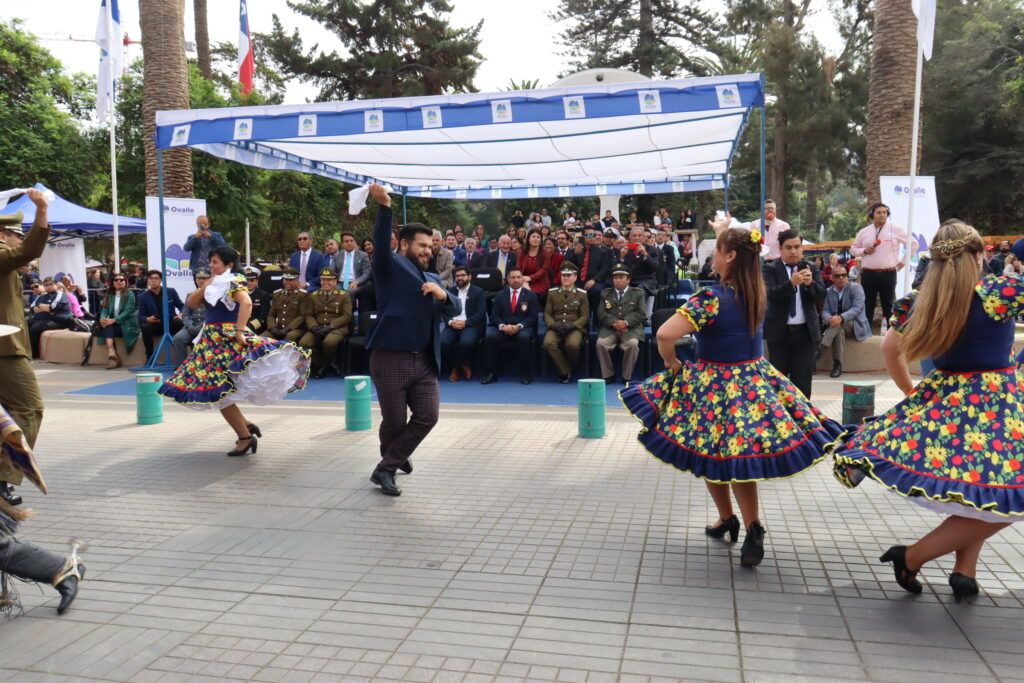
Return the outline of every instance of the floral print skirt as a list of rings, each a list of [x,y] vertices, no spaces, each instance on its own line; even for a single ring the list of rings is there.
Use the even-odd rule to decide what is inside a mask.
[[[235,337],[235,327],[233,323],[206,324],[192,352],[158,391],[179,403],[195,409],[220,409],[243,400],[259,405],[264,405],[281,400],[289,393],[305,389],[310,370],[310,353],[291,342],[279,341],[245,332],[247,343],[242,346]]]
[[[923,379],[911,393],[889,411],[840,436],[828,450],[833,451],[835,477],[852,488],[866,475],[923,507],[939,512],[997,522],[1024,521],[1024,409],[1022,377],[1015,367],[963,373],[936,370]]]
[[[842,432],[842,427],[813,407],[794,385],[764,358],[735,364],[722,364],[703,361],[687,362],[678,373],[663,371],[619,393],[624,405],[643,425],[638,439],[655,458],[698,477],[716,483],[759,481],[789,478],[802,472],[825,458],[824,448]]]

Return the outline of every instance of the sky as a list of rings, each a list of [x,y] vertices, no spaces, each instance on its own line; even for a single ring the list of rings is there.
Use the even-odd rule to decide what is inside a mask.
[[[452,24],[467,28],[484,18],[480,50],[484,60],[475,80],[476,89],[485,92],[507,89],[509,81],[539,80],[541,87],[551,85],[565,68],[566,60],[558,43],[559,26],[546,15],[556,3],[552,0],[517,0],[513,2],[496,2],[492,0],[450,0],[453,7]],[[98,49],[93,41],[101,0],[0,0],[0,17],[23,19],[25,28],[41,39],[44,46],[63,62],[67,70],[96,73]],[[298,28],[307,47],[317,43],[328,52],[339,48],[334,36],[314,22],[291,11],[284,0],[247,0],[251,32],[269,32],[272,27],[272,16],[276,12],[287,30]],[[238,0],[208,0],[208,20],[211,44],[223,41],[236,43],[238,34]],[[140,39],[138,1],[120,0],[122,25],[132,40]],[[835,44],[835,32],[826,11],[822,10],[812,18],[811,25],[826,45]],[[317,89],[305,84],[296,83],[289,86],[286,96],[287,103],[298,103],[316,98]],[[194,40],[192,0],[186,0],[186,40]],[[126,64],[141,56],[141,45],[131,45],[126,56]]]

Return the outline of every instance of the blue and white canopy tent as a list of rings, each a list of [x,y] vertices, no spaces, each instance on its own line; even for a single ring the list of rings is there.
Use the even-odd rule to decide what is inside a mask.
[[[77,237],[90,238],[110,237],[113,233],[113,215],[75,204],[55,194],[49,202],[47,216],[51,231],[50,242],[57,242]],[[9,213],[23,212],[22,227],[27,231],[31,226],[35,218],[35,205],[26,194],[4,206],[3,212]],[[129,233],[140,233],[146,230],[145,220],[132,217],[118,216],[119,231]],[[36,183],[34,188],[46,192],[52,192],[41,183]]]
[[[162,205],[162,150],[188,146],[225,159],[265,169],[283,169],[311,173],[358,185],[374,182],[389,185],[403,196],[454,199],[516,199],[707,191],[721,189],[728,193],[730,166],[753,108],[761,109],[761,206],[764,198],[764,119],[765,83],[763,74],[742,74],[704,78],[583,85],[534,90],[302,104],[156,112],[156,141]]]

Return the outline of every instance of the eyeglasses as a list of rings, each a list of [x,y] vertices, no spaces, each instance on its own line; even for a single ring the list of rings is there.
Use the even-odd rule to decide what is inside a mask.
[[[848,274],[844,273],[836,273],[832,274],[832,279],[844,278],[848,278]]]
[[[308,241],[311,239],[308,237],[300,237],[296,239],[299,241]]]
[[[124,282],[126,281],[125,278],[117,278],[113,279],[113,282]]]

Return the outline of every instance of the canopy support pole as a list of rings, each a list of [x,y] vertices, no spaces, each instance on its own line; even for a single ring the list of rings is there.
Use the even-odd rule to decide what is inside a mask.
[[[149,358],[142,369],[151,370],[172,370],[171,345],[168,287],[168,275],[166,263],[166,255],[164,209],[164,186],[163,153],[161,149],[157,147],[158,191],[158,198],[160,237],[160,268],[162,279],[163,294],[162,299],[162,312],[163,334],[153,356]],[[162,352],[167,354],[167,363],[163,364],[159,362]]]
[[[116,116],[114,78],[114,64],[113,49],[124,50],[123,45],[113,45],[112,2],[106,2],[106,36],[108,51],[106,84],[110,91],[108,111],[111,182],[112,214],[113,218],[113,253],[114,265],[113,272],[119,272],[121,268],[120,258],[118,200],[116,153]]]
[[[724,209],[727,213],[729,210],[729,178],[728,173],[726,173],[724,191]]]
[[[766,101],[760,106],[760,202],[762,234],[766,235],[765,222],[766,182]],[[761,78],[761,83],[762,95],[765,91],[765,77],[762,73]]]
[[[402,213],[403,217],[402,221],[403,225],[407,224],[407,197],[405,191],[403,191],[402,198]]]
[[[914,231],[914,209],[915,203],[919,128],[923,63],[923,51],[918,43],[916,68],[911,149],[907,220],[906,235],[906,251],[903,262],[906,269],[903,280],[903,296],[910,292],[913,279],[910,274],[911,259],[915,249]]]
[[[251,266],[250,229],[250,224],[248,218],[246,218],[245,227],[245,253],[246,267]]]

